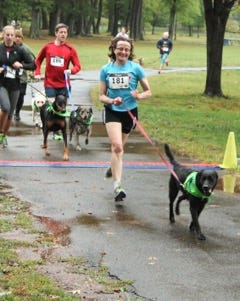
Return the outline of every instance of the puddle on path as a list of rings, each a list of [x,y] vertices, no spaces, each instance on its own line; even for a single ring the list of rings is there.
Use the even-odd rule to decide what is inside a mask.
[[[101,218],[96,216],[92,214],[91,213],[87,214],[78,215],[74,221],[72,222],[75,224],[83,225],[88,226],[93,226],[98,227],[102,225],[102,224],[111,223],[119,223],[123,225],[128,225],[140,227],[145,229],[150,229],[151,227],[152,226],[148,225],[143,221],[138,218],[133,214],[128,212],[124,205],[116,205],[114,210],[112,211],[112,215],[105,218]]]

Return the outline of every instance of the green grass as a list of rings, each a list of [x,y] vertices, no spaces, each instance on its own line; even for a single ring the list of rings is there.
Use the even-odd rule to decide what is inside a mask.
[[[111,36],[106,34],[104,35],[93,35],[90,37],[79,37],[69,38],[68,42],[75,46],[81,61],[82,70],[99,70],[103,64],[107,63],[108,48]],[[173,50],[170,57],[171,59],[171,66],[178,67],[199,67],[206,66],[206,40],[205,36],[197,37],[180,36],[174,42]],[[161,36],[155,34],[155,35],[146,34],[144,41],[138,41],[134,42],[135,48],[135,53],[137,57],[144,57],[145,68],[158,68],[159,64],[159,52],[156,46],[156,42]],[[238,66],[239,62],[238,55],[240,46],[225,46],[223,53],[223,66]],[[25,36],[24,41],[33,51],[37,55],[43,45],[55,38],[43,34],[41,39],[35,40],[29,39]]]
[[[199,84],[200,82],[204,83],[205,77],[205,73],[167,74],[150,78],[149,80],[153,91],[153,96],[147,101],[140,102],[140,119],[144,126],[153,138],[163,143],[170,143],[181,155],[185,155],[196,158],[202,161],[209,162],[222,163],[225,148],[229,132],[232,131],[236,133],[236,143],[240,144],[237,136],[240,125],[239,114],[240,104],[238,100],[239,87],[239,75],[237,71],[224,71],[222,74],[224,83],[223,89],[230,98],[210,98],[202,96],[203,88]]]

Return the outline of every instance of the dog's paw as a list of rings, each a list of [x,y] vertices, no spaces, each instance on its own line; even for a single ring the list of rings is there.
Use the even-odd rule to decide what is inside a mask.
[[[80,145],[77,145],[76,148],[77,151],[81,151],[82,149]]]
[[[195,228],[192,221],[189,227],[189,230],[192,232],[196,231],[195,230]]]
[[[68,155],[64,155],[63,158],[64,161],[69,161],[69,159]]]
[[[170,217],[170,223],[175,223],[175,218],[174,217]]]
[[[200,234],[197,235],[198,240],[203,240],[201,241],[206,240],[205,234],[204,236],[201,232]]]

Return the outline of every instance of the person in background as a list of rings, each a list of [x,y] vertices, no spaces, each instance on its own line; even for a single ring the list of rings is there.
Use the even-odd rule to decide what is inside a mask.
[[[15,42],[15,29],[12,25],[8,25],[3,28],[3,43],[0,44],[0,105],[1,109],[0,116],[0,143],[3,147],[7,147],[8,144],[7,139],[7,134],[12,122],[13,114],[19,97],[20,89],[20,77],[24,69],[29,70],[35,70],[35,63],[33,59],[25,49],[18,46]]]
[[[20,112],[22,108],[24,102],[24,98],[26,93],[27,87],[28,74],[26,70],[23,70],[23,72],[20,78],[20,92],[18,100],[15,111],[14,118],[16,121],[20,121],[21,120],[20,116]],[[35,56],[28,46],[27,45],[23,43],[23,34],[21,30],[16,30],[15,33],[15,43],[19,46],[23,48],[24,48],[25,51],[29,53],[33,60],[35,60]]]
[[[102,67],[100,73],[100,84],[99,99],[104,105],[104,121],[111,146],[111,165],[106,172],[106,177],[113,177],[113,185],[115,201],[120,201],[126,197],[126,193],[122,186],[122,166],[123,162],[124,146],[128,138],[131,131],[135,126],[134,118],[138,118],[138,102],[150,97],[151,93],[150,87],[143,68],[139,64],[132,61],[134,57],[134,48],[132,40],[122,37],[115,37],[111,42],[109,49],[110,62]],[[140,83],[142,90],[142,92],[137,91],[138,83]]]
[[[58,23],[55,28],[55,40],[45,45],[40,51],[35,61],[36,62],[35,79],[40,80],[41,78],[41,65],[44,59],[46,60],[45,74],[44,83],[45,93],[48,99],[54,100],[57,95],[63,95],[69,97],[67,88],[66,83],[65,75],[75,74],[81,70],[80,61],[76,50],[73,46],[66,42],[68,34],[68,26],[62,23]],[[55,140],[62,140],[62,136],[55,131],[54,136]],[[70,80],[68,83],[70,88]],[[70,63],[72,65],[70,68]]]
[[[171,51],[172,51],[173,45],[172,41],[169,37],[169,33],[164,31],[163,36],[157,43],[156,46],[159,49],[160,53],[160,64],[158,73],[160,74],[163,68],[163,67],[165,63],[167,67],[169,65],[169,61],[168,57]]]
[[[122,27],[120,32],[116,35],[116,37],[120,37],[129,38],[128,34],[126,32],[126,28],[124,27]]]

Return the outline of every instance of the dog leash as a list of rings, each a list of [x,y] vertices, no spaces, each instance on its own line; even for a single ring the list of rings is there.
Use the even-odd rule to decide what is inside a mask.
[[[167,161],[160,150],[155,144],[151,138],[144,129],[143,127],[137,119],[128,108],[125,103],[123,103],[125,108],[132,119],[134,123],[138,128],[143,135],[147,140],[153,147],[164,163],[170,172],[175,178],[178,182],[182,189],[184,189],[183,183],[180,181],[178,176],[173,169],[171,164]]]
[[[69,99],[70,106],[71,104],[72,111],[75,111],[76,109],[74,103],[72,101],[71,93],[69,84],[70,78],[70,77],[67,71],[65,69],[64,73],[66,85],[67,90]]]

